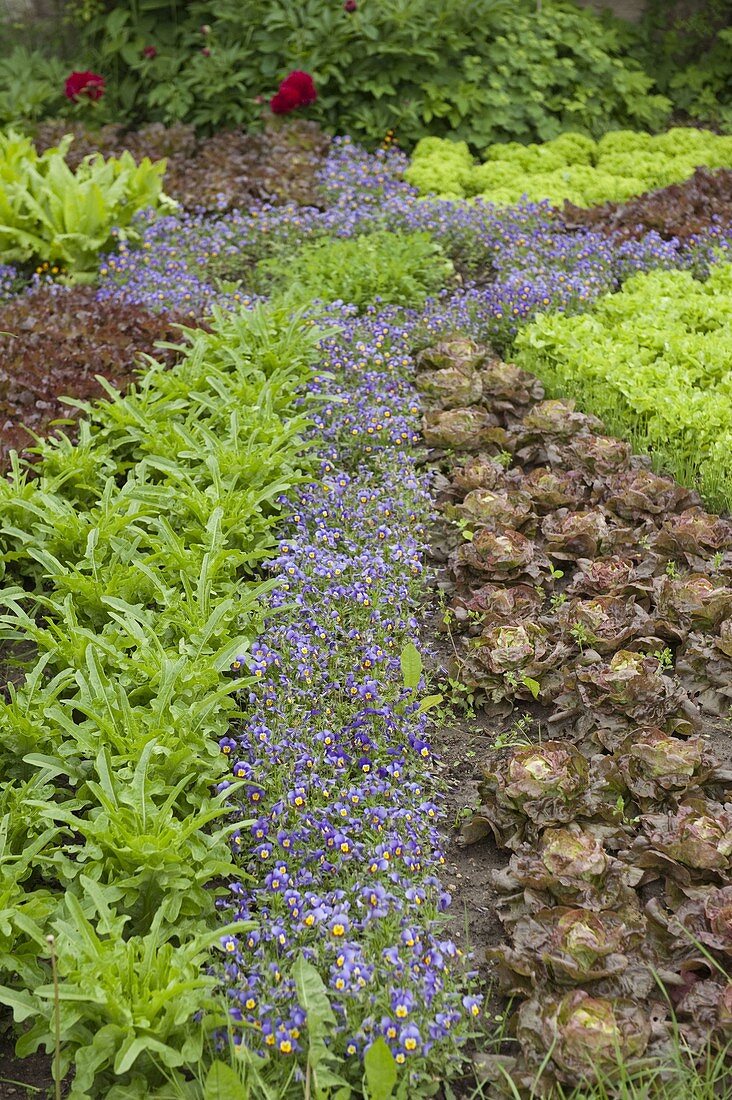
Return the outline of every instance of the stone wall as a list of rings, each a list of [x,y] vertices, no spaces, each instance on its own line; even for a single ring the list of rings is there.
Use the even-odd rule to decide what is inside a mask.
[[[60,19],[63,6],[62,0],[0,0],[0,23],[4,18],[11,21],[22,20],[31,23],[38,20]]]

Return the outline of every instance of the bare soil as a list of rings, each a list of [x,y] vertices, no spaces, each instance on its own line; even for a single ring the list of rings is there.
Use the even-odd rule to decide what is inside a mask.
[[[15,1040],[11,1032],[0,1034],[0,1100],[51,1100],[54,1093],[54,1085],[52,1075],[52,1059],[43,1052],[21,1059],[14,1054]],[[62,1095],[66,1096],[69,1092],[67,1086],[62,1086]]]

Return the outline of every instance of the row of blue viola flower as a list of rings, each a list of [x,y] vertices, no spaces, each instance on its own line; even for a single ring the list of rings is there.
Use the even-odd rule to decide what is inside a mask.
[[[378,1035],[387,1041],[398,1065],[407,1063],[414,1083],[429,1076],[430,1060],[438,1054],[441,1066],[455,1060],[482,999],[467,992],[471,977],[456,945],[446,934],[444,913],[451,901],[438,876],[442,865],[434,775],[425,719],[414,693],[403,686],[400,654],[419,629],[414,613],[424,589],[423,541],[431,504],[425,485],[416,473],[418,407],[409,381],[412,323],[399,323],[393,310],[358,318],[349,307],[336,311],[340,333],[323,341],[323,372],[315,381],[313,391],[322,400],[312,430],[320,445],[321,479],[288,499],[279,554],[268,566],[278,582],[269,599],[278,612],[251,651],[234,663],[258,680],[241,707],[249,714],[242,728],[221,741],[221,750],[232,757],[234,778],[246,781],[244,813],[255,817],[231,839],[248,878],[232,886],[227,918],[256,921],[256,929],[222,940],[228,959],[226,982],[237,1039],[261,1054],[296,1055],[304,1043],[306,1015],[297,1001],[291,967],[300,954],[315,965],[327,985],[338,1024],[332,1039],[333,1052],[355,1061]]]

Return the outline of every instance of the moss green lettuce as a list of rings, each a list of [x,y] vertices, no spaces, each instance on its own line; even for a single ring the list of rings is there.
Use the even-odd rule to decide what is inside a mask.
[[[422,192],[453,198],[479,197],[499,205],[515,204],[524,196],[533,201],[547,200],[559,207],[566,199],[579,206],[591,206],[607,201],[623,202],[632,196],[688,179],[697,167],[719,168],[732,166],[732,139],[692,128],[675,128],[657,136],[626,130],[611,131],[597,142],[580,133],[566,133],[551,141],[528,145],[512,142],[488,146],[483,155],[483,163],[475,164],[466,143],[437,138],[425,138],[416,147],[405,178]]]

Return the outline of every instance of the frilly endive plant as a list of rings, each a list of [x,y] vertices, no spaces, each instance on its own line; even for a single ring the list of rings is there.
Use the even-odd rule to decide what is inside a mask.
[[[687,272],[655,272],[631,277],[620,292],[603,297],[588,315],[569,318],[554,312],[536,321],[518,336],[518,363],[536,373],[552,394],[575,398],[579,406],[600,416],[610,432],[632,438],[635,450],[648,452],[684,485],[698,489],[713,508],[730,511],[732,417],[729,404],[730,302],[732,295],[732,266],[720,263],[703,283]],[[635,518],[648,506],[642,499],[625,496],[624,513]]]

